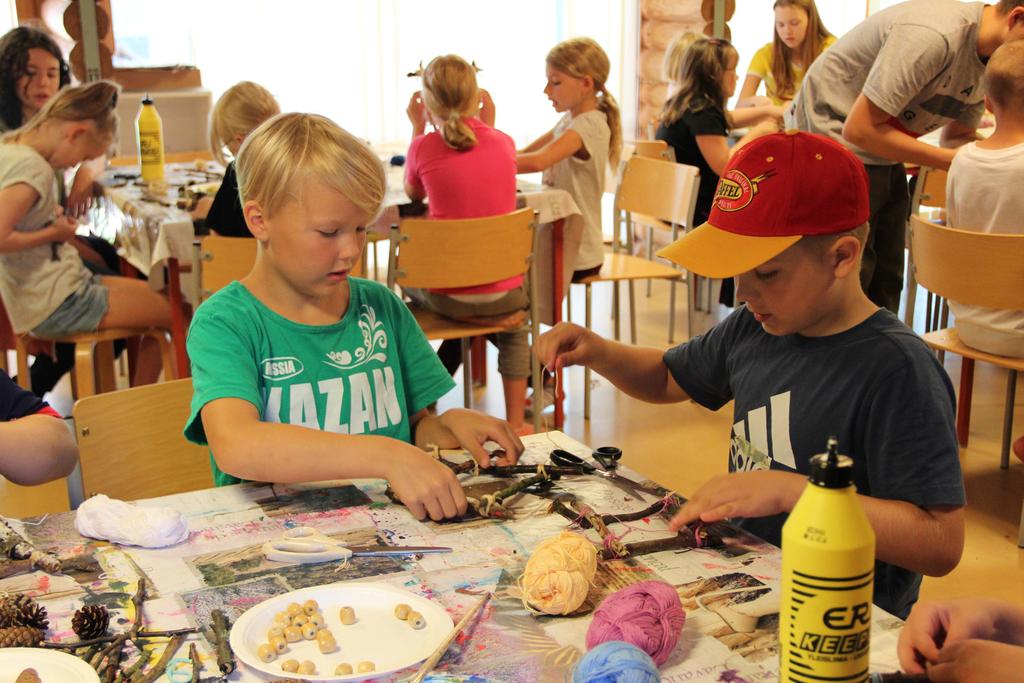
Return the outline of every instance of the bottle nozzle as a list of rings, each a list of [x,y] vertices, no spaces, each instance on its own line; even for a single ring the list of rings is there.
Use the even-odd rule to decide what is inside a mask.
[[[827,463],[828,467],[837,467],[839,462],[838,449],[838,439],[834,436],[830,436],[827,441]]]

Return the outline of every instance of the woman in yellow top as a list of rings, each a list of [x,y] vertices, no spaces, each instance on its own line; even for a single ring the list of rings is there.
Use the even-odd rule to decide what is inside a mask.
[[[776,0],[773,6],[775,19],[775,32],[772,43],[768,43],[756,52],[750,64],[740,95],[739,107],[770,103],[766,99],[757,97],[756,92],[761,81],[765,82],[767,97],[773,105],[784,105],[793,99],[800,86],[805,71],[816,58],[837,40],[826,28],[821,21],[814,0]]]

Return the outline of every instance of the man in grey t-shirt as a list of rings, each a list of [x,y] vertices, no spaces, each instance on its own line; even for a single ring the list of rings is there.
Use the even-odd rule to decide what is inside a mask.
[[[902,291],[906,216],[910,206],[904,163],[947,169],[958,146],[976,138],[976,129],[985,105],[981,80],[986,60],[1003,42],[1024,37],[1024,0],[1001,0],[996,6],[950,0],[911,0],[876,13],[849,32],[812,64],[786,117],[787,126],[828,136],[847,146],[865,163],[870,181],[871,229],[862,264],[861,281],[871,301],[896,313]],[[941,127],[941,148],[915,139]]]

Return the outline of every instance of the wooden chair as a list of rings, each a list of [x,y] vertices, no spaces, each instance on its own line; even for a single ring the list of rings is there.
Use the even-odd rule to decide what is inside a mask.
[[[910,216],[920,216],[924,209],[930,221],[945,225],[946,191],[947,171],[923,166],[919,168],[911,199]],[[911,250],[908,257],[908,264],[906,280],[907,295],[904,318],[905,324],[913,329],[916,304],[917,283],[913,266],[913,255]],[[928,293],[925,332],[947,326],[948,322],[948,308]],[[909,247],[909,222],[907,243]]]
[[[205,301],[212,294],[234,281],[242,279],[252,270],[258,250],[258,240],[251,238],[208,235],[193,241],[193,277],[199,302]],[[353,269],[353,275],[361,277],[365,269],[366,254],[364,249],[363,257]]]
[[[1024,235],[995,234],[964,231],[937,225],[913,215],[910,222],[911,249],[917,282],[931,292],[963,304],[1024,311]],[[987,362],[1008,370],[1002,446],[1000,467],[1008,468],[1017,373],[1024,370],[1024,359],[992,355],[962,344],[955,328],[947,328],[926,333],[923,338],[933,349],[955,353],[964,357],[964,363],[976,360]],[[970,387],[974,374],[962,370],[958,406],[957,426],[960,443],[965,444],[970,408]]]
[[[175,378],[170,344],[167,338],[168,331],[156,328],[127,327],[108,329],[51,338],[36,337],[28,333],[16,336],[18,382],[23,388],[31,389],[31,382],[28,359],[30,342],[34,339],[43,339],[48,342],[73,344],[75,348],[74,385],[76,398],[80,398],[116,390],[113,342],[119,339],[131,339],[141,337],[152,337],[159,346],[165,379]]]
[[[208,235],[193,241],[193,277],[196,284],[195,289],[199,302],[204,301],[215,292],[231,283],[244,277],[251,271],[258,251],[258,240],[251,238]]]
[[[669,344],[674,341],[676,289],[675,284],[683,279],[683,273],[673,265],[668,265],[629,254],[632,230],[636,214],[647,216],[644,220],[657,222],[671,231],[673,240],[677,238],[679,225],[691,228],[699,183],[699,171],[695,167],[634,155],[622,164],[615,202],[613,252],[605,255],[604,262],[599,273],[579,281],[585,288],[585,326],[591,328],[592,285],[599,282],[613,282],[614,339],[619,339],[619,325],[621,318],[618,282],[628,282],[631,342],[636,344],[635,281],[661,279],[670,282],[669,330],[668,334]],[[590,367],[584,370],[584,419],[590,419]],[[622,227],[628,237],[624,243],[620,238]],[[692,306],[688,306],[688,320],[692,319]]]
[[[80,453],[81,487],[82,497],[70,486],[72,506],[76,508],[85,498],[98,493],[125,500],[147,498],[211,487],[213,482],[208,449],[188,442],[182,433],[190,412],[192,385],[190,377],[81,399],[74,404],[73,413]]]
[[[423,218],[407,218],[392,229],[388,276],[388,286],[434,289],[471,287],[527,274],[529,283],[531,338],[536,341],[539,331],[536,299],[533,295],[537,288],[532,255],[536,249],[536,213],[527,208],[500,216],[458,220],[435,220]],[[412,305],[413,313],[428,339],[457,339],[461,341],[462,351],[465,406],[470,407],[472,385],[468,342],[469,338],[505,331],[505,326],[486,327],[452,320]],[[531,361],[534,386],[541,387],[540,366],[535,356]],[[543,405],[533,407],[534,430],[540,431]]]

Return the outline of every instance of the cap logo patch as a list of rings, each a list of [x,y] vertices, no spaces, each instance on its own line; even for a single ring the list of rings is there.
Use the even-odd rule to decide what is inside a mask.
[[[741,210],[750,204],[753,198],[759,191],[759,184],[776,174],[773,168],[753,178],[749,178],[743,173],[736,169],[730,169],[721,177],[715,193],[714,204],[720,211],[733,212]]]

